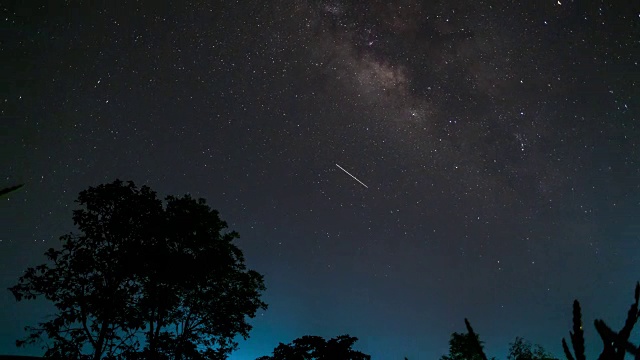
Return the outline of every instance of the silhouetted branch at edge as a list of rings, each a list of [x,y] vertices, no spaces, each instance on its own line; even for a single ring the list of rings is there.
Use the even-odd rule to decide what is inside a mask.
[[[634,302],[630,307],[624,326],[618,333],[610,329],[603,320],[598,319],[593,322],[604,343],[604,348],[602,353],[598,359],[608,359],[623,360],[626,352],[632,354],[635,359],[640,359],[640,352],[639,347],[630,342],[629,338],[635,325],[640,317],[639,305],[640,295],[640,282],[637,282],[635,287]]]
[[[0,196],[2,196],[10,193],[19,189],[24,186],[24,184],[20,184],[18,185],[9,187],[1,189],[0,192]]]
[[[629,340],[629,338],[635,325],[640,317],[639,303],[640,297],[640,282],[636,283],[634,298],[635,302],[631,305],[623,328],[617,333],[610,328],[603,320],[597,319],[594,321],[594,325],[603,342],[603,350],[598,359],[601,360],[624,360],[625,353],[629,353],[633,355],[635,360],[640,360],[640,346],[632,344]],[[584,349],[584,341],[581,323],[580,303],[575,299],[573,306],[573,332],[570,332],[573,347],[576,354],[576,359],[572,356],[570,351],[564,338],[562,340],[563,349],[568,360],[585,360]]]
[[[483,360],[487,360],[487,357],[483,350],[482,345],[480,344],[478,336],[476,335],[467,318],[465,318],[465,323],[466,327],[474,346],[475,347],[477,352],[481,355]]]

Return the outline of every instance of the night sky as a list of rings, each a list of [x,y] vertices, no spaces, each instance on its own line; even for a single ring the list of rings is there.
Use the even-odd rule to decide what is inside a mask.
[[[265,275],[267,310],[253,319],[254,330],[231,359],[250,359],[269,354],[277,344],[308,334],[331,337],[347,333],[359,338],[356,348],[378,359],[434,359],[447,352],[450,333],[464,331],[464,317],[468,317],[492,356],[505,359],[509,341],[520,335],[561,357],[561,340],[571,329],[571,304],[576,297],[582,303],[589,354],[602,349],[592,324],[597,317],[620,329],[640,275],[640,7],[637,1],[614,2],[553,0],[506,2],[450,0],[444,1],[244,0],[240,1],[110,2],[108,6],[70,1],[31,2],[16,1],[1,5],[0,83],[2,187],[25,183],[23,188],[1,200],[0,289],[14,285],[24,269],[44,262],[43,251],[59,244],[58,237],[74,229],[71,214],[78,191],[118,178],[149,186],[162,196],[189,194],[206,199],[241,237],[238,242],[249,267]],[[53,310],[44,302],[16,302],[9,291],[0,292],[0,354],[40,354],[38,347],[16,349],[13,342],[24,334],[21,329]]]

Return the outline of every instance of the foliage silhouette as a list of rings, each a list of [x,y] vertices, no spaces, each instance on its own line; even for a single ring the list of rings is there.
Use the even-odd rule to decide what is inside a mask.
[[[44,357],[70,359],[222,359],[237,347],[236,335],[247,337],[251,327],[246,320],[254,316],[257,310],[266,308],[260,297],[265,288],[261,274],[245,268],[242,252],[232,242],[239,235],[234,232],[224,232],[227,226],[203,199],[196,200],[187,195],[182,197],[167,196],[165,207],[152,190],[145,186],[138,188],[131,182],[125,183],[117,180],[112,183],[90,188],[80,193],[77,202],[82,208],[73,212],[73,219],[80,232],[61,236],[62,250],[49,249],[45,254],[49,262],[27,270],[10,290],[18,301],[43,297],[55,304],[57,314],[35,327],[27,327],[28,337],[15,343],[19,346],[43,341]]]
[[[274,350],[272,356],[262,356],[256,360],[371,360],[370,356],[358,351],[351,349],[358,338],[347,335],[342,335],[326,341],[324,338],[317,336],[304,336],[295,340],[290,344],[286,344],[280,343]]]
[[[449,354],[441,356],[440,360],[488,360],[483,349],[483,342],[479,340],[479,335],[475,333],[468,320],[465,317],[465,324],[467,329],[467,333],[461,333],[453,332],[449,341]]]
[[[571,343],[574,349],[575,359],[572,355],[564,338],[562,340],[562,346],[566,357],[570,360],[585,360],[584,335],[582,322],[581,317],[581,312],[580,305],[578,300],[574,300],[573,307],[573,316],[572,320],[573,324],[573,330],[570,334]]]
[[[470,324],[470,323],[466,317],[465,320],[465,324],[469,335],[472,341],[472,347],[476,349],[474,350],[480,355],[483,360],[487,360],[487,357],[484,352],[482,344],[479,339],[479,337],[474,331]]]
[[[603,350],[598,359],[601,360],[623,360],[626,352],[633,355],[636,360],[640,359],[640,346],[633,344],[629,339],[635,325],[640,317],[639,303],[640,297],[640,282],[637,281],[634,294],[634,301],[631,305],[626,318],[625,323],[619,332],[613,331],[603,320],[597,319],[594,321],[594,325],[603,342]],[[584,343],[580,305],[578,300],[574,300],[573,307],[573,332],[569,332],[576,357],[574,358],[564,338],[562,340],[562,344],[565,355],[568,360],[585,360]]]
[[[539,345],[532,346],[531,344],[521,337],[516,337],[514,341],[510,345],[509,352],[507,360],[559,360],[548,353]]]

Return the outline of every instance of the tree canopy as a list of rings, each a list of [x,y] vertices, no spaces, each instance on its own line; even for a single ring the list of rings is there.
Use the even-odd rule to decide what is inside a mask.
[[[327,341],[323,338],[319,336],[304,336],[295,340],[290,344],[286,344],[280,343],[274,350],[272,356],[263,356],[257,360],[370,360],[371,356],[352,349],[353,345],[359,339],[348,335],[341,335]]]
[[[479,335],[475,333],[469,321],[465,317],[465,325],[467,329],[467,333],[458,333],[456,332],[452,333],[449,343],[449,355],[443,355],[440,360],[487,360],[483,347],[483,342],[479,340]]]
[[[541,346],[536,344],[537,345],[532,346],[532,344],[521,337],[516,337],[514,341],[510,344],[509,353],[507,359],[510,360],[558,360],[550,354]]]
[[[476,334],[476,340],[473,339],[471,334],[453,332],[449,341],[449,354],[441,356],[441,360],[482,360],[482,355],[475,349],[474,341],[480,341]]]
[[[10,290],[18,301],[42,297],[55,304],[56,312],[51,318],[32,327],[27,327],[28,336],[17,345],[44,342],[45,356],[69,359],[112,359],[120,356],[143,359],[210,359],[223,358],[238,346],[233,339],[239,335],[247,338],[251,325],[246,321],[267,305],[259,299],[265,289],[262,275],[245,267],[242,251],[232,243],[239,235],[235,232],[226,232],[227,224],[219,218],[218,212],[210,208],[204,199],[194,199],[187,195],[180,197],[168,196],[163,203],[149,187],[137,188],[133,182],[116,181],[80,192],[77,202],[81,208],[73,212],[73,221],[80,232],[61,235],[62,249],[48,249],[45,255],[48,262],[28,269]]]

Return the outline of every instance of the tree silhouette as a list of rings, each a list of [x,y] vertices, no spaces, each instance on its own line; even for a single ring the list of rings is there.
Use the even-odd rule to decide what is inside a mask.
[[[544,350],[540,345],[536,345],[532,347],[531,343],[528,342],[521,337],[516,337],[514,341],[510,345],[509,351],[508,360],[558,360]]]
[[[466,333],[460,333],[454,332],[451,336],[449,343],[449,354],[441,356],[441,360],[483,360],[482,356],[478,353],[473,344],[474,340],[472,339],[470,334]]]
[[[80,232],[61,236],[62,250],[49,249],[45,254],[49,262],[26,270],[19,283],[10,289],[18,301],[42,296],[54,304],[58,312],[49,320],[25,329],[30,333],[25,339],[17,341],[18,346],[48,339],[44,346],[46,350],[45,357],[71,359],[212,359],[223,358],[238,345],[233,340],[238,334],[246,338],[251,327],[245,318],[253,317],[258,309],[266,309],[266,304],[259,299],[264,288],[262,275],[246,269],[242,253],[232,242],[239,235],[234,232],[224,232],[227,226],[203,199],[196,200],[188,196],[166,198],[166,207],[151,189],[145,186],[138,188],[131,182],[117,181],[82,191],[76,201],[82,208],[73,212],[73,219]],[[141,337],[147,341],[140,345]]]
[[[358,351],[351,349],[358,338],[347,335],[342,335],[326,341],[324,338],[317,336],[304,336],[295,340],[290,344],[285,344],[281,343],[273,350],[273,356],[264,356],[257,359],[260,360],[371,360],[370,356]]]
[[[479,335],[475,333],[467,319],[465,319],[465,324],[467,329],[467,333],[461,333],[453,332],[449,341],[449,354],[441,356],[440,360],[488,360],[483,349],[483,342],[479,340]]]

